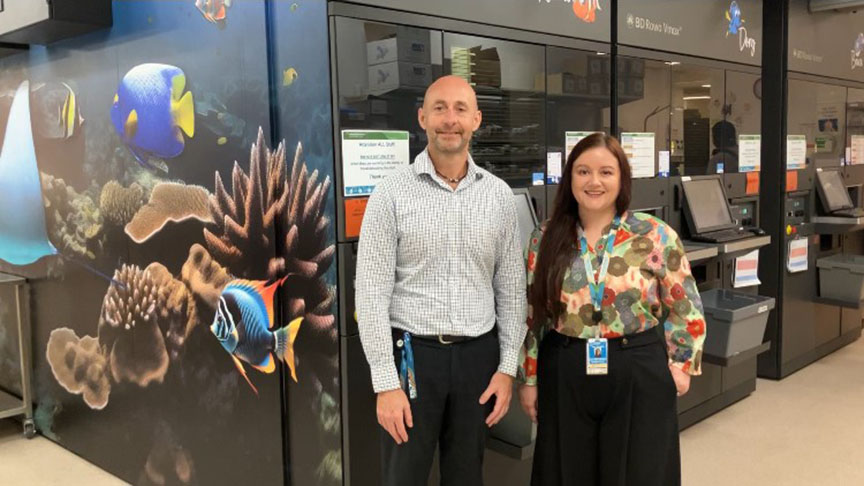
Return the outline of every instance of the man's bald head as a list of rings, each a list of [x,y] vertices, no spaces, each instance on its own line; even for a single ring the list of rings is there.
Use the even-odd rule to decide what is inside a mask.
[[[457,99],[462,98],[472,109],[477,110],[478,106],[476,94],[473,88],[464,78],[454,75],[447,75],[439,78],[430,85],[427,89],[424,98],[424,108],[442,97],[452,97]]]
[[[433,157],[441,155],[467,156],[469,144],[474,132],[478,129],[482,120],[482,115],[478,108],[477,97],[472,87],[461,77],[450,75],[439,78],[427,89],[424,99],[423,107],[418,110],[418,119],[421,126],[427,133],[430,153]]]

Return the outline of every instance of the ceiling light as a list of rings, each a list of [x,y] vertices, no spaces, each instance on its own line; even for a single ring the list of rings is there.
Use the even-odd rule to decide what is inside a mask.
[[[711,96],[686,96],[681,99],[685,100],[698,100],[711,99]]]

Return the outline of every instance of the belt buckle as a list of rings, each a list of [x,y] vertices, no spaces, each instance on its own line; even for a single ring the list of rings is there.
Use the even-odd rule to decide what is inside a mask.
[[[453,343],[453,341],[447,341],[443,339],[443,334],[439,334],[438,337],[439,344],[440,343],[446,345],[454,344]]]

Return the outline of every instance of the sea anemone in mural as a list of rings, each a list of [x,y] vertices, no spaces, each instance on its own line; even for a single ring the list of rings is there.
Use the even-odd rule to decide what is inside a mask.
[[[74,331],[68,328],[62,327],[52,331],[47,345],[46,356],[53,374],[59,384],[69,392],[75,394],[82,394],[86,404],[93,409],[102,409],[107,405],[111,388],[109,377],[109,367],[105,356],[102,352],[98,339],[90,336],[78,338]]]
[[[182,153],[185,147],[184,134],[190,138],[194,136],[195,117],[194,102],[191,91],[184,94],[186,87],[186,75],[179,67],[163,64],[149,63],[139,65],[131,69],[123,78],[118,87],[110,113],[112,123],[117,133],[140,164],[147,169],[159,169],[167,172],[167,167],[162,160],[176,157]]]
[[[302,145],[298,144],[291,170],[287,172],[284,143],[273,152],[265,145],[263,130],[259,129],[257,141],[251,148],[249,172],[244,172],[236,162],[232,171],[231,192],[227,191],[218,172],[215,176],[215,189],[208,202],[214,225],[204,229],[205,241],[213,258],[228,269],[232,275],[252,280],[274,280],[292,274],[299,284],[285,287],[282,296],[287,298],[288,320],[303,317],[305,326],[335,335],[334,320],[331,310],[333,293],[324,282],[323,276],[333,261],[336,246],[328,243],[330,221],[324,212],[331,180],[318,181],[318,171],[309,173],[303,161]]]
[[[47,215],[47,226],[52,240],[63,253],[76,255],[94,259],[96,253],[102,249],[103,243],[102,239],[103,219],[101,212],[90,196],[85,192],[80,193],[66,183],[63,179],[54,177],[48,174],[42,174],[42,181],[44,200],[44,211]]]
[[[103,186],[100,197],[99,206],[104,219],[113,225],[122,227],[131,221],[140,208],[145,204],[147,197],[145,189],[137,183],[132,183],[129,187],[125,187],[115,180],[111,180]]]
[[[200,186],[188,185],[176,183],[159,183],[154,187],[148,203],[140,208],[125,228],[126,234],[137,243],[143,243],[160,231],[168,222],[180,222],[190,219],[196,219],[203,222],[213,222],[208,207],[208,191]]]
[[[138,265],[124,265],[114,273],[114,279],[121,285],[112,285],[108,290],[103,301],[98,331],[99,341],[108,356],[113,379],[117,382],[129,381],[143,387],[147,386],[152,382],[161,383],[169,366],[169,359],[163,334],[158,324],[159,317],[160,290],[149,270],[142,270]]]

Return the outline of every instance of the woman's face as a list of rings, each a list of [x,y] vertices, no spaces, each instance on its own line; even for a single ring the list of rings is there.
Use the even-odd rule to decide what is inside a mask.
[[[576,160],[573,166],[571,189],[579,205],[581,210],[604,212],[614,208],[620,189],[620,171],[618,161],[614,154],[605,147],[596,147],[583,152]]]

